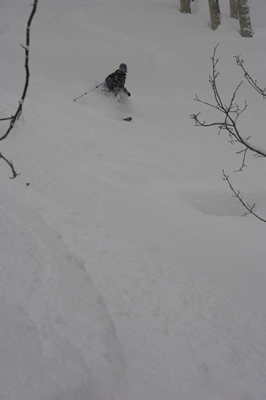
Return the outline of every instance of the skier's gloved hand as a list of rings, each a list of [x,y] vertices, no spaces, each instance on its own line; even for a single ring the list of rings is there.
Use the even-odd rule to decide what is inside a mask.
[[[132,96],[131,95],[131,93],[129,92],[127,92],[128,97]]]

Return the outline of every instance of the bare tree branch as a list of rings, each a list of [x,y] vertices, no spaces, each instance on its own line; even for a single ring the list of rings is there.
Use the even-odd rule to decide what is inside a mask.
[[[22,95],[20,100],[19,105],[14,115],[9,118],[0,119],[1,121],[6,120],[10,120],[10,124],[5,134],[1,138],[0,136],[0,141],[5,139],[13,128],[16,122],[19,118],[22,112],[23,105],[26,95],[29,83],[30,72],[29,69],[29,57],[30,35],[30,29],[32,20],[36,12],[38,0],[34,0],[33,8],[27,23],[26,36],[26,46],[21,45],[25,51],[25,69],[26,73],[25,82]],[[12,178],[14,178],[18,175],[15,170],[11,161],[8,161],[0,151],[0,158],[7,162],[11,169],[13,174]]]
[[[9,117],[5,118],[1,118],[0,121],[3,121],[12,119],[14,117]]]
[[[262,218],[257,214],[254,211],[256,204],[249,205],[249,204],[244,202],[239,191],[234,189],[229,179],[229,176],[225,174],[224,169],[223,172],[223,180],[227,182],[231,190],[234,194],[233,197],[237,198],[241,203],[247,211],[243,215],[245,216],[249,214],[251,214],[253,215],[260,220],[264,222],[266,222],[266,220]]]
[[[191,115],[191,118],[194,119],[196,126],[201,126],[206,127],[215,126],[219,126],[219,133],[223,130],[227,130],[229,135],[231,144],[233,144],[237,142],[244,146],[242,165],[239,170],[241,171],[245,165],[245,158],[247,150],[249,150],[257,156],[266,157],[266,151],[260,150],[248,142],[250,138],[244,138],[241,134],[237,126],[237,121],[241,114],[246,110],[247,106],[246,100],[242,109],[236,102],[237,93],[243,82],[238,85],[233,93],[228,106],[223,101],[219,93],[217,85],[217,79],[219,75],[216,69],[219,60],[216,56],[217,45],[214,49],[213,57],[211,57],[212,63],[212,75],[209,76],[209,82],[210,82],[214,97],[214,104],[209,102],[203,101],[196,96],[195,100],[207,106],[218,110],[223,116],[223,122],[216,122],[207,123],[199,119],[200,113]],[[241,155],[242,151],[236,153]]]
[[[239,56],[235,56],[237,65],[241,67],[244,73],[244,76],[248,82],[259,94],[263,96],[264,100],[266,97],[266,88],[262,89],[257,85],[257,80],[253,80],[253,79],[250,75],[246,70],[243,65],[244,64],[244,60],[242,59],[240,59],[240,54]]]
[[[0,155],[0,159],[2,158],[9,166],[11,168],[13,175],[10,179],[14,179],[17,175],[19,175],[15,170],[11,160],[7,160],[2,154],[1,152]]]
[[[235,143],[239,143],[244,147],[235,154],[242,154],[242,163],[239,169],[233,172],[242,171],[246,165],[246,158],[248,151],[252,152],[255,157],[266,157],[266,151],[258,149],[249,142],[251,136],[244,138],[237,127],[238,117],[246,110],[247,106],[246,100],[242,108],[237,104],[236,99],[238,91],[243,82],[238,85],[233,93],[228,107],[221,98],[217,85],[217,80],[219,73],[216,69],[219,60],[216,56],[217,45],[214,49],[213,56],[211,57],[212,63],[212,75],[209,76],[209,80],[213,93],[214,99],[214,103],[203,101],[196,96],[195,101],[199,102],[204,105],[217,110],[222,114],[223,118],[222,122],[206,122],[199,119],[200,113],[189,116],[194,120],[196,126],[208,127],[217,126],[219,129],[219,135],[222,130],[226,130],[229,136],[229,141],[233,146]],[[262,221],[266,222],[263,218],[259,217],[254,211],[256,204],[250,205],[244,201],[239,192],[234,189],[227,175],[223,172],[224,180],[227,182],[234,195],[241,203],[247,211],[244,215],[251,214]],[[263,90],[258,87],[257,82],[252,79],[243,66],[243,62],[238,55],[236,58],[238,64],[244,72],[244,76],[256,91],[260,93],[265,98],[266,96],[266,89]]]

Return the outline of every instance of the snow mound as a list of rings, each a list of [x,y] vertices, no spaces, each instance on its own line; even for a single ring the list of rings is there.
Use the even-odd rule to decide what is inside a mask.
[[[182,189],[182,197],[186,204],[187,205],[191,205],[200,212],[206,215],[222,217],[228,217],[232,216],[237,217],[242,217],[245,211],[239,200],[235,198],[234,194],[226,185],[215,179],[215,180],[195,182],[197,183],[191,183]],[[263,206],[265,194],[260,191],[254,189],[254,187],[249,187],[246,184],[242,194],[240,190],[240,196],[247,204],[251,205],[255,202],[257,206],[260,210]],[[252,199],[253,203],[249,203],[248,198]]]

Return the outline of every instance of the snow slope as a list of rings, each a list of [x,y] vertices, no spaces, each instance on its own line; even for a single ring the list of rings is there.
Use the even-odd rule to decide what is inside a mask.
[[[222,23],[216,32],[210,31],[207,1],[199,0],[193,2],[193,15],[181,15],[178,10],[178,1],[166,0],[40,0],[32,24],[30,54],[30,83],[21,118],[7,139],[1,142],[1,150],[8,159],[12,159],[19,176],[11,181],[8,166],[1,161],[0,228],[1,232],[0,329],[0,400],[14,400],[123,400],[266,400],[266,314],[265,310],[266,262],[266,224],[249,215],[243,218],[243,209],[221,177],[223,168],[248,202],[257,204],[257,213],[266,218],[265,161],[248,156],[243,173],[232,173],[241,166],[240,147],[230,145],[226,136],[218,136],[215,129],[206,130],[194,127],[190,114],[200,112],[205,120],[215,118],[209,109],[193,101],[196,94],[205,101],[212,98],[207,76],[212,72],[210,58],[218,42],[220,92],[227,100],[243,77],[233,57],[241,53],[248,71],[265,87],[266,37],[266,3],[262,0],[250,2],[254,37],[246,40],[240,36],[238,22],[230,19],[228,0],[221,0]],[[7,117],[15,111],[24,83],[24,54],[19,45],[24,43],[26,24],[32,5],[28,0],[0,0],[0,37],[1,70],[0,117]],[[259,147],[266,148],[264,129],[265,103],[244,81],[238,102],[248,101],[248,108],[239,121],[239,126]],[[102,82],[122,61],[128,64],[127,88],[133,95],[121,104],[107,98],[97,88],[74,103],[73,100]],[[121,120],[129,114],[134,118],[130,123]],[[1,121],[1,135],[8,126]]]

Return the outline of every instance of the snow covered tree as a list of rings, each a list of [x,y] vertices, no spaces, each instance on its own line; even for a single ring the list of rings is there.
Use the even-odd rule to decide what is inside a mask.
[[[253,35],[251,24],[248,0],[237,0],[238,9],[238,13],[240,26],[240,32],[243,37],[252,37]]]
[[[216,30],[220,24],[220,13],[219,0],[209,0],[209,6],[211,22],[211,28],[214,30]]]
[[[183,13],[191,13],[191,8],[190,6],[191,0],[180,0],[180,12]]]

